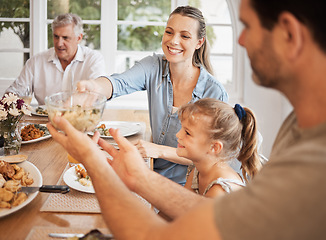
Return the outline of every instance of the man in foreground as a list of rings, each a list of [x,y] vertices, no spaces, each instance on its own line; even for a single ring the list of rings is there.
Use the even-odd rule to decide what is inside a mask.
[[[19,76],[5,92],[13,92],[23,97],[27,88],[31,89],[39,105],[44,105],[44,100],[46,96],[62,91],[69,91],[75,87],[77,81],[85,79],[92,79],[106,74],[104,58],[99,52],[84,46],[79,45],[83,37],[83,26],[82,19],[74,14],[68,13],[57,16],[52,23],[53,39],[54,47],[47,50],[34,56],[27,61]]]
[[[113,129],[109,130],[121,148],[119,152],[99,138],[98,143],[113,156],[113,160],[108,163],[106,157],[90,139],[82,133],[77,131],[63,118],[55,118],[56,122],[66,135],[58,132],[50,125],[48,125],[53,138],[64,146],[70,154],[84,164],[92,179],[105,221],[117,239],[276,239],[323,239],[326,232],[324,224],[326,217],[326,188],[321,185],[326,182],[326,110],[326,79],[326,24],[321,20],[326,9],[326,2],[298,0],[276,0],[272,1],[252,0],[241,0],[240,18],[244,25],[244,29],[239,38],[239,43],[246,48],[252,65],[254,81],[260,85],[276,89],[283,93],[293,105],[294,110],[284,122],[276,139],[269,161],[246,188],[217,199],[203,198],[151,171],[146,167],[135,147]],[[170,223],[166,222],[145,206],[130,193],[129,189],[141,195],[158,208],[175,220]],[[97,133],[94,140],[98,139]]]

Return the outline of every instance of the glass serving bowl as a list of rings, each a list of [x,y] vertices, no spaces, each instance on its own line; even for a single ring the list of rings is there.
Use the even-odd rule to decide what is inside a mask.
[[[48,115],[49,119],[54,127],[58,128],[53,121],[54,116],[62,116],[68,120],[76,129],[83,132],[92,131],[97,125],[100,121],[102,116],[106,101],[107,100],[105,96],[101,94],[93,92],[85,92],[81,93],[77,92],[69,93],[71,92],[61,92],[45,97],[45,102],[47,107]]]

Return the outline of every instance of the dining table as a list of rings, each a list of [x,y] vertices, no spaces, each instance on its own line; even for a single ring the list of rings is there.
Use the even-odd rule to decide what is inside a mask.
[[[55,239],[48,236],[49,233],[86,233],[93,229],[97,229],[105,233],[110,233],[102,217],[95,194],[89,193],[82,193],[70,188],[70,192],[65,194],[59,193],[47,193],[39,192],[34,200],[19,210],[8,215],[0,217],[0,239],[31,239],[35,240],[40,239]],[[23,154],[28,156],[27,161],[35,165],[42,175],[43,185],[60,185],[65,184],[62,178],[64,173],[69,168],[66,150],[58,143],[50,137],[41,141],[31,142],[33,143],[22,144],[19,154]],[[144,110],[118,109],[105,109],[102,117],[102,121],[134,122],[140,125],[140,131],[126,138],[132,142],[136,142],[140,139],[151,141],[151,133],[149,125],[148,111]],[[32,123],[45,124],[49,121],[47,117],[31,115],[33,116],[25,116],[22,121],[26,124]],[[107,141],[114,144],[114,139],[110,138]],[[148,161],[149,167],[152,166],[151,160]]]

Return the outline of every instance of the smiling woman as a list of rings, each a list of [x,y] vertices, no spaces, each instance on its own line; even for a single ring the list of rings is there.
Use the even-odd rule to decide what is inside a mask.
[[[162,40],[162,47],[164,54],[155,54],[145,57],[128,70],[119,74],[113,74],[107,77],[101,77],[91,81],[80,81],[77,86],[79,91],[98,91],[104,95],[109,99],[118,97],[138,91],[146,90],[148,97],[148,104],[150,111],[151,127],[153,139],[153,143],[138,142],[137,147],[142,151],[143,157],[151,157],[155,158],[154,165],[154,170],[163,175],[180,184],[184,184],[186,176],[188,160],[178,157],[175,152],[177,144],[175,135],[180,130],[180,123],[177,113],[179,107],[184,104],[190,101],[194,102],[202,98],[210,97],[224,101],[228,101],[228,95],[222,85],[210,72],[209,50],[206,44],[206,26],[203,15],[199,9],[189,6],[179,6],[170,14]]]

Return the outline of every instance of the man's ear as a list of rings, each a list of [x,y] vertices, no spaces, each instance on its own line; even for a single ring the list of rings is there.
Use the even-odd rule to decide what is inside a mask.
[[[78,45],[80,43],[83,37],[83,34],[82,33],[78,35],[77,39]]]
[[[280,30],[281,31],[279,36],[284,44],[284,49],[283,47],[284,52],[289,59],[295,59],[302,52],[304,40],[303,26],[299,20],[292,14],[287,12],[285,12],[280,14],[278,21],[278,25]]]
[[[212,153],[216,154],[220,154],[220,152],[221,152],[223,148],[223,144],[222,142],[217,140],[218,141],[213,141],[212,146],[211,144],[211,149],[210,149]]]

